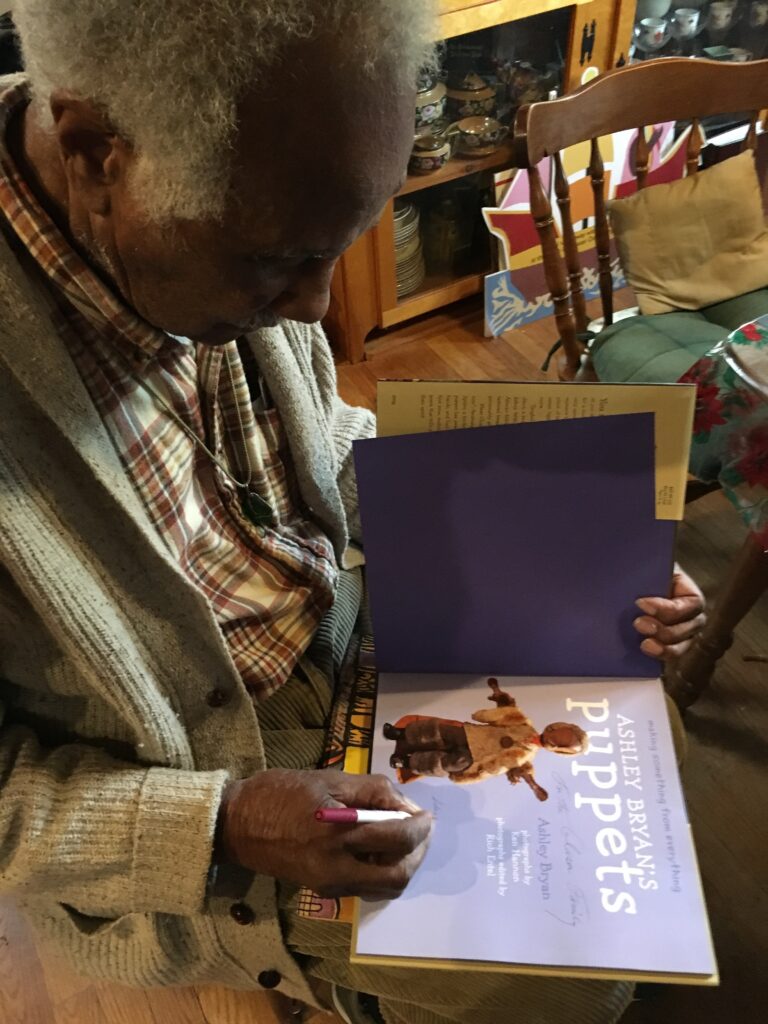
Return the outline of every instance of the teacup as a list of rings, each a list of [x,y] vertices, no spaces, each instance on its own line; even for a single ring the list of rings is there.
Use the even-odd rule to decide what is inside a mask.
[[[675,36],[680,39],[690,39],[696,36],[699,27],[700,11],[694,8],[678,8],[673,12],[672,21],[672,29]]]
[[[717,32],[722,32],[728,29],[732,23],[734,11],[734,6],[724,0],[715,0],[715,2],[711,3],[709,9],[707,23],[708,27]]]
[[[652,50],[661,48],[667,40],[667,23],[666,19],[660,18],[647,18],[640,21],[638,28],[638,41],[641,48],[648,50]]]
[[[475,116],[462,119],[450,127],[449,134],[458,133],[457,149],[465,155],[487,155],[499,147],[507,133],[507,129],[498,121],[492,118],[479,116]]]
[[[416,174],[426,174],[438,170],[446,164],[451,155],[451,141],[444,136],[440,137],[430,134],[425,134],[416,138],[409,163],[409,172]]]
[[[768,24],[768,0],[754,0],[750,8],[750,14],[749,19],[751,27],[762,27]]]

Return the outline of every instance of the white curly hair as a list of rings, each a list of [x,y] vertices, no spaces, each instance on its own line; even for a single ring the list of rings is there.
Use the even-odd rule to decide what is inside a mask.
[[[239,98],[280,60],[281,52],[293,40],[310,38],[316,33],[342,33],[349,42],[349,59],[370,72],[382,58],[396,59],[403,87],[413,84],[418,67],[429,59],[436,32],[435,0],[138,0],[17,0],[13,12],[32,89],[46,110],[52,90],[65,89],[102,107],[116,131],[132,145],[137,156],[134,187],[148,216],[156,221],[177,218],[196,220],[221,217],[226,199]]]

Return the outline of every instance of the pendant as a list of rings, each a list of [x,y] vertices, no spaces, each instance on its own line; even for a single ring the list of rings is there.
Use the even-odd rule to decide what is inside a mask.
[[[257,493],[246,488],[242,488],[241,493],[241,504],[243,512],[247,519],[257,527],[263,527],[272,523],[274,514],[270,505]]]

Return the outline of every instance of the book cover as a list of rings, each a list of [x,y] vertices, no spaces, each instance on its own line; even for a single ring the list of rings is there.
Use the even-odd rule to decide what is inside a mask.
[[[384,671],[626,677],[655,675],[655,666],[639,649],[633,626],[636,597],[666,592],[672,573],[675,522],[654,517],[654,425],[651,413],[460,429],[357,441],[354,447],[378,669]]]
[[[384,674],[380,675],[371,769],[402,785],[408,797],[435,814],[436,824],[426,859],[401,898],[390,903],[360,903],[353,959],[359,962],[396,961],[400,966],[465,967],[601,977],[612,975],[703,983],[716,983],[716,967],[662,687],[651,679],[539,679],[483,676]]]

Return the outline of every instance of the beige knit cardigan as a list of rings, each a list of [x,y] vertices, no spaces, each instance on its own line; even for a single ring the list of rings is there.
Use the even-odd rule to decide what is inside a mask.
[[[149,521],[51,320],[50,295],[26,254],[15,254],[0,234],[0,891],[15,896],[44,940],[52,941],[79,972],[138,986],[217,982],[236,987],[256,987],[261,971],[279,972],[282,992],[311,1001],[309,989],[280,936],[274,880],[240,871],[222,880],[253,913],[251,924],[239,923],[232,914],[233,896],[206,892],[216,816],[225,779],[249,775],[265,767],[257,715],[235,669],[207,601],[184,577]],[[256,358],[284,422],[304,501],[332,539],[340,562],[349,561],[348,532],[355,501],[350,440],[373,433],[372,415],[338,400],[332,357],[321,329],[288,323],[250,337]]]

